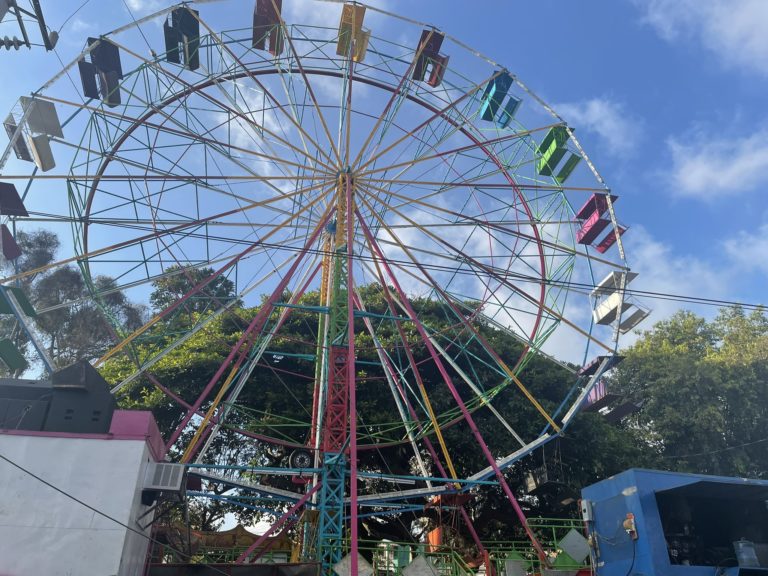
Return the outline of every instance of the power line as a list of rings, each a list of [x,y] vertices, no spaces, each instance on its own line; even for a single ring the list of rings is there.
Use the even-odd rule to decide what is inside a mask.
[[[753,303],[735,300],[702,297],[656,291],[625,288],[624,293],[631,296],[709,306],[740,307],[749,310],[761,310],[767,307],[765,303]],[[592,291],[598,286],[590,283],[537,278],[533,276],[496,269],[499,274],[496,278],[507,279],[511,278],[517,281],[565,288],[569,290],[573,289]],[[456,268],[451,266],[431,263],[423,263],[418,266],[409,260],[388,258],[387,261],[402,268],[419,269],[419,267],[432,271],[449,272],[461,275],[468,275],[477,276],[477,272],[467,269]],[[264,248],[294,252],[304,252],[317,255],[334,255],[320,249],[310,249],[288,246],[282,244],[260,242],[259,245]],[[246,244],[245,240],[236,241],[230,238],[194,233],[188,233],[188,237],[204,237],[210,240],[219,241],[230,241],[240,244]],[[373,262],[375,257],[356,254],[351,257],[358,262]],[[127,228],[144,229],[139,226],[123,225]],[[481,266],[482,269],[487,268],[494,270],[489,266]],[[176,262],[182,267],[182,262]],[[55,267],[55,262],[49,267]]]
[[[84,0],[78,8],[74,12],[69,15],[59,27],[59,34],[63,30],[64,26],[83,8],[91,1],[89,0]],[[61,66],[64,67],[63,61]]]
[[[731,307],[737,306],[749,310],[758,310],[767,308],[766,304],[724,299],[710,298],[639,289],[625,288],[624,293],[631,296],[661,300],[708,306]],[[587,291],[592,291],[598,286],[591,283],[546,279],[524,274],[512,272],[494,267],[482,265],[480,271],[490,275],[489,272],[496,272],[498,278],[506,279],[510,278],[520,282],[539,284],[564,288],[569,290],[576,289]],[[279,243],[259,242],[260,247],[297,253],[304,252],[321,256],[334,255],[321,249],[305,248],[297,246],[289,246]],[[450,272],[462,275],[469,275],[476,276],[477,272],[469,269],[457,268],[451,266],[425,262],[419,265],[424,269],[441,272]],[[191,232],[184,235],[194,238],[204,238],[215,241],[227,241],[237,244],[247,244],[248,240],[238,240],[224,236]],[[387,258],[388,262],[403,268],[418,269],[418,266],[409,260],[403,259]],[[125,222],[114,226],[143,231],[151,231],[151,228],[139,225],[135,225]],[[361,262],[373,262],[376,258],[357,253],[351,257],[355,260]],[[468,263],[463,257],[460,261]]]
[[[753,445],[768,441],[768,437],[762,439],[738,445],[715,450],[697,453],[681,455],[660,456],[664,459],[681,459],[693,457],[712,455]]]

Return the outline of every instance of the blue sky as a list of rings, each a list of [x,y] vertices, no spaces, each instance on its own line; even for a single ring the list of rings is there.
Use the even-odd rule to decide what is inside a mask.
[[[619,199],[619,218],[632,227],[625,237],[629,263],[641,275],[633,286],[637,289],[750,302],[765,302],[768,256],[768,113],[765,106],[768,83],[768,37],[763,28],[768,19],[768,4],[763,0],[542,0],[537,2],[428,0],[386,0],[371,3],[398,14],[431,23],[507,67],[548,102],[573,126],[591,157]],[[95,0],[66,22],[57,51],[64,62],[73,59],[87,36],[112,29],[137,17],[170,4],[160,0]],[[20,95],[31,92],[62,67],[55,54],[38,50],[0,53],[6,85],[0,93],[0,109],[5,114]],[[253,1],[235,0],[200,4],[203,17],[223,27],[238,25],[251,16]],[[299,18],[320,23],[338,21],[338,5],[311,0],[284,0],[286,20]],[[57,29],[82,2],[76,0],[42,2],[50,28]],[[680,304],[649,299],[653,322],[671,314]],[[14,28],[4,21],[0,35],[14,35]],[[715,308],[693,308],[701,313],[714,314]]]

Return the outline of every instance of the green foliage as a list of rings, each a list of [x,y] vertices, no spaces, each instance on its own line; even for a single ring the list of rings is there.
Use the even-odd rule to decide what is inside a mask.
[[[156,280],[153,284],[154,288],[150,296],[150,303],[155,310],[160,311],[174,304],[187,294],[199,284],[206,280],[214,274],[214,269],[207,267],[203,268],[185,267],[176,265],[166,268],[163,278]],[[188,322],[193,314],[202,314],[212,308],[214,309],[235,299],[235,284],[223,275],[219,275],[212,279],[209,283],[186,300],[175,315],[180,317]]]
[[[228,426],[218,437],[208,459],[220,462],[274,466],[286,465],[292,449],[256,440],[244,441],[234,428],[283,439],[300,447],[309,441],[315,370],[315,360],[293,355],[314,354],[318,327],[317,312],[292,308],[226,420]],[[464,401],[474,401],[474,418],[484,437],[489,441],[495,458],[505,455],[520,447],[511,435],[499,432],[499,422],[488,409],[479,405],[475,395],[459,375],[464,372],[493,399],[493,403],[520,435],[529,439],[538,436],[546,421],[490,358],[484,344],[466,334],[456,313],[433,299],[419,298],[411,301],[421,321],[443,346],[461,341],[463,352],[455,356],[457,368],[448,368],[452,379]],[[405,344],[391,316],[403,316],[402,310],[391,310],[380,286],[372,285],[359,288],[367,312],[383,316],[371,318],[379,345],[397,362],[406,363],[406,348],[414,355],[421,379],[442,425],[451,458],[460,475],[470,475],[488,464],[412,321],[401,323]],[[374,341],[362,319],[357,319],[358,409],[361,448],[359,469],[402,474],[419,474],[411,449],[406,443],[401,422],[394,432],[388,428],[400,420]],[[257,310],[236,306],[218,317],[152,366],[153,377],[191,404],[208,383]],[[589,415],[578,420],[558,449],[558,462],[572,493],[575,482],[595,481],[599,474],[613,474],[630,465],[639,452],[632,432],[608,426],[599,416]],[[549,413],[554,411],[575,381],[574,374],[540,357],[532,357],[520,377]],[[160,392],[144,377],[129,387],[120,400],[123,406],[152,408],[166,437],[179,425],[185,410]],[[483,490],[471,506],[484,537],[510,537],[514,524],[509,522],[509,506],[502,494]],[[143,342],[133,346],[133,354],[140,359],[172,343],[175,338],[210,314],[205,306],[160,322]],[[510,365],[516,365],[523,350],[521,344],[504,331],[476,321],[484,340]],[[403,516],[383,522],[366,522],[367,533],[405,539],[412,518]],[[129,356],[113,358],[101,371],[110,382],[118,383],[136,370]],[[529,511],[546,515],[563,514],[561,494],[526,501]],[[540,452],[509,471],[510,484],[520,489],[526,470],[542,465]],[[190,289],[173,281],[173,297],[164,295],[167,283],[156,283],[152,301],[162,306]],[[422,407],[413,402],[434,446],[441,452]],[[318,306],[319,295],[312,291],[299,300],[303,306]],[[440,475],[427,452],[423,452],[430,474]],[[252,521],[254,514],[234,508],[243,521]],[[388,488],[366,480],[363,490]],[[187,430],[178,445],[186,446],[192,431]],[[282,480],[272,477],[259,479],[277,485]],[[473,313],[477,304],[467,303],[467,314]],[[385,441],[374,450],[365,446]],[[394,446],[385,443],[392,438],[399,440]],[[598,448],[592,451],[582,439]],[[210,406],[210,396],[202,407]],[[274,324],[277,312],[269,318]],[[230,508],[218,506],[221,513]]]
[[[144,307],[132,304],[117,287],[113,279],[102,276],[93,279],[94,290],[101,295],[99,301],[93,299],[80,271],[70,266],[46,267],[54,262],[59,245],[58,237],[50,231],[39,230],[31,232],[18,231],[16,237],[22,252],[21,256],[13,262],[3,261],[3,272],[10,275],[44,268],[37,273],[29,275],[19,280],[18,284],[28,297],[38,313],[34,320],[34,327],[40,340],[56,366],[63,367],[81,359],[93,360],[106,351],[117,340],[113,329],[105,314],[112,317],[112,322],[130,331],[141,325],[144,319]],[[0,322],[0,331],[13,339],[33,366],[38,360],[25,334],[20,328],[15,318],[3,318]]]
[[[762,309],[746,314],[742,308],[722,309],[716,320],[708,321],[689,312],[679,312],[668,320],[657,323],[652,330],[645,332],[637,343],[625,351],[626,359],[617,369],[613,382],[616,388],[643,406],[630,421],[649,453],[652,466],[674,470],[727,475],[761,477],[768,477],[768,452],[763,441],[766,437],[765,426],[768,410],[765,393],[768,380],[768,319]]]

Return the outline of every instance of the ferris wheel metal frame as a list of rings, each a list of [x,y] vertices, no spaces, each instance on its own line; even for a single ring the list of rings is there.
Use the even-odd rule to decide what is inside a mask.
[[[166,445],[200,477],[257,493],[285,508],[265,538],[306,507],[318,510],[317,533],[304,555],[318,560],[327,575],[340,563],[349,536],[349,570],[358,573],[358,520],[361,508],[387,515],[413,508],[413,499],[438,498],[490,484],[501,488],[541,558],[545,556],[503,471],[565,430],[605,372],[615,365],[619,334],[633,328],[648,312],[625,293],[630,274],[613,196],[568,124],[511,72],[437,28],[358,3],[343,3],[338,27],[286,24],[280,0],[257,0],[251,27],[219,33],[185,2],[93,39],[74,61],[12,112],[5,125],[11,139],[0,162],[3,168],[11,154],[37,165],[32,175],[3,174],[0,179],[27,183],[21,198],[31,204],[37,186],[65,180],[72,228],[75,255],[51,266],[77,263],[97,302],[104,300],[93,279],[105,273],[117,277],[116,290],[141,291],[161,278],[191,277],[190,269],[214,270],[130,334],[114,321],[116,344],[95,365],[124,356],[136,365],[112,390],[118,395],[146,379],[186,411]],[[311,422],[300,439],[274,436],[270,430],[235,430],[254,440],[310,451],[313,466],[273,469],[236,465],[230,469],[274,475],[312,474],[302,493],[219,476],[204,458],[254,372],[268,356],[313,362]],[[195,399],[184,399],[153,375],[152,368],[258,289],[266,295],[211,379]],[[586,343],[581,370],[557,361],[574,375],[574,383],[555,410],[546,410],[524,383],[524,368],[535,354],[555,359],[541,348],[556,329],[569,329]],[[399,424],[362,422],[358,410],[362,368],[372,363],[391,392]],[[359,452],[399,443],[411,446],[420,473],[405,478],[382,470],[358,470]],[[511,390],[532,405],[543,427],[535,438],[522,438],[494,405],[494,398]],[[476,471],[457,471],[442,433],[453,425],[465,426],[488,465]],[[363,26],[367,10],[422,32],[409,47],[377,36]],[[146,57],[118,37],[163,17],[164,51],[150,50]],[[489,411],[520,447],[500,456],[483,435],[473,417],[480,409]],[[315,340],[274,347],[283,327],[297,314],[316,314]],[[436,413],[427,390],[425,366],[435,371],[453,407]],[[504,359],[486,338],[488,328],[502,332],[522,345],[519,357]],[[362,480],[423,481],[423,488],[366,492]],[[565,299],[572,291],[584,298],[591,313],[587,322],[569,319]],[[220,277],[234,281],[238,298],[225,301],[205,292]],[[83,94],[66,99],[55,88],[77,67]],[[203,307],[181,334],[172,334],[173,319],[195,301]],[[53,150],[70,150],[70,170],[56,175]],[[469,60],[490,69],[478,82],[463,74]],[[436,300],[444,317],[442,330],[423,318]],[[481,366],[498,377],[490,384],[476,380]],[[480,550],[482,545],[465,509],[460,513]],[[362,292],[374,285],[378,313]],[[9,235],[25,216],[8,215]],[[176,445],[184,433],[194,432],[184,451]],[[3,278],[6,286],[38,270]],[[312,290],[319,292],[316,305],[302,300]],[[79,129],[79,140],[65,139],[62,132]],[[618,258],[602,256],[615,244]],[[238,561],[252,560],[253,546]],[[57,110],[71,110],[60,123]],[[416,345],[427,360],[415,359]]]

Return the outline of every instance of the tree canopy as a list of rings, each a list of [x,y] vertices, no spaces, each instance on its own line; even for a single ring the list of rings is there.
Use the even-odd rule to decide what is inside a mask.
[[[748,312],[736,307],[723,309],[715,319],[709,321],[690,312],[681,311],[644,332],[636,343],[623,352],[627,357],[618,367],[612,379],[613,386],[641,406],[641,410],[625,423],[639,435],[653,465],[662,469],[737,476],[768,477],[768,440],[765,428],[768,410],[768,320],[763,309]]]
[[[37,312],[32,325],[55,366],[64,367],[80,359],[95,360],[119,339],[112,328],[114,322],[128,330],[132,330],[144,323],[145,307],[131,302],[118,288],[114,279],[106,276],[98,276],[92,279],[94,289],[100,296],[95,300],[80,270],[72,266],[48,266],[55,262],[60,243],[55,233],[44,230],[27,231],[19,230],[16,236],[22,255],[14,261],[3,260],[2,271],[9,275],[41,269],[22,278],[16,283],[24,292]],[[38,360],[26,336],[13,317],[5,317],[0,322],[0,332],[12,339],[33,366]],[[111,315],[113,323],[106,317]]]
[[[639,411],[611,425],[598,413],[581,413],[562,437],[517,463],[506,472],[511,484],[522,496],[527,472],[547,464],[556,487],[522,499],[529,513],[550,516],[577,514],[575,506],[563,506],[581,487],[633,466],[737,476],[768,477],[768,436],[763,427],[768,417],[768,318],[762,308],[748,312],[738,307],[722,309],[713,320],[683,310],[641,333],[635,343],[621,352],[625,358],[607,379],[610,389],[639,406]],[[283,438],[290,445],[303,445],[308,440],[315,364],[299,353],[316,339],[317,315],[304,308],[293,311],[250,379],[211,452],[218,463],[285,466],[292,448],[243,437],[236,429]],[[80,271],[69,266],[44,268],[54,260],[60,243],[54,234],[45,231],[19,232],[17,237],[23,255],[12,264],[4,262],[6,274],[43,268],[19,283],[41,314],[35,320],[36,329],[57,366],[98,357],[117,341],[113,325],[129,333],[146,320],[147,310],[129,301],[110,277],[91,279],[100,297],[93,299]],[[228,308],[168,353],[152,367],[152,375],[187,402],[192,402],[208,383],[260,307],[247,307],[237,298],[232,281],[218,277],[206,286],[200,298],[191,298],[154,327],[148,340],[130,347],[130,354],[114,356],[101,371],[110,382],[119,382],[134,372],[136,359],[169,345],[212,313],[211,304]],[[358,390],[361,427],[384,427],[394,417],[382,367],[377,366],[374,343],[361,324],[358,328]],[[570,372],[543,358],[533,357],[520,376],[549,413],[555,409],[575,380]],[[122,407],[152,409],[166,438],[181,422],[185,410],[156,388],[145,374],[119,396]],[[502,491],[483,488],[468,506],[483,538],[510,538],[515,532]],[[153,286],[149,303],[156,314],[213,274],[211,268],[187,269],[171,267]],[[454,405],[413,326],[404,324],[404,333],[437,413],[448,414]],[[465,422],[458,418],[444,430],[452,459],[460,472],[476,471],[486,464]],[[534,408],[510,388],[500,390],[492,401],[518,432],[529,437],[537,435],[542,423]],[[395,444],[361,452],[360,468],[404,474],[416,473],[410,447]],[[521,344],[502,330],[480,323],[480,333],[504,360],[513,363],[521,351]],[[494,437],[494,456],[501,456],[515,449],[514,442],[494,433],[498,424],[488,409],[480,407],[473,415],[483,434]],[[435,330],[449,329],[452,317],[437,301],[414,300],[423,322]],[[196,527],[215,528],[232,507],[216,502],[193,506]],[[386,523],[364,523],[366,532],[402,539],[408,523],[397,517]],[[369,313],[387,314],[387,304],[375,286],[360,288]],[[0,330],[14,339],[30,358],[34,355],[12,318],[0,320]],[[391,325],[376,332],[383,348],[401,347],[401,337]],[[478,381],[493,381],[497,376],[476,363],[472,368]],[[310,291],[299,302],[309,308],[319,305],[319,294]],[[256,513],[238,508],[242,521],[254,521]],[[468,342],[466,355],[480,354],[477,342]],[[472,395],[460,381],[459,392],[466,398]],[[458,368],[470,369],[459,357]],[[181,445],[192,433],[186,430]]]
[[[316,339],[317,314],[298,308],[291,313],[270,348],[282,352],[266,354],[252,374],[212,451],[219,462],[274,466],[285,466],[292,449],[254,440],[245,440],[233,428],[282,438],[301,447],[308,439],[314,381],[314,362],[289,353],[302,351],[302,344]],[[582,414],[564,437],[543,456],[540,451],[507,472],[512,484],[521,490],[526,472],[549,460],[557,464],[561,482],[572,496],[579,487],[630,466],[641,457],[633,431],[610,425],[598,414]],[[189,403],[199,395],[258,308],[244,308],[240,302],[169,353],[152,367],[153,375]],[[381,366],[376,366],[375,346],[361,324],[358,331],[358,412],[362,427],[386,426],[397,415],[388,401],[391,397]],[[545,358],[533,357],[520,377],[550,413],[554,411],[575,381],[575,375]],[[515,524],[510,522],[508,505],[500,491],[483,490],[470,505],[482,537],[512,537]],[[184,410],[145,380],[133,386],[121,400],[124,406],[153,408],[166,437],[181,421]],[[413,326],[405,326],[406,337],[437,413],[446,413],[456,407]],[[543,423],[535,408],[511,386],[498,392],[493,404],[522,436],[536,437]],[[451,457],[460,474],[470,474],[488,465],[464,421],[458,420],[444,430]],[[400,444],[360,452],[360,469],[399,474],[417,473],[410,448]],[[479,408],[473,416],[484,435],[493,439],[494,456],[501,457],[518,448],[511,436],[498,434],[498,423],[487,408]],[[482,336],[511,365],[521,354],[522,345],[506,333],[489,325],[481,325]],[[555,492],[524,500],[530,513],[550,516],[575,513],[575,506],[566,509],[561,505],[564,495]],[[423,300],[416,303],[423,322],[438,331],[449,325],[449,317],[437,302]],[[365,529],[392,538],[407,538],[410,520],[398,517],[384,523],[367,523]],[[110,380],[117,383],[135,370],[129,357],[116,357],[105,366],[102,373]],[[386,304],[376,287],[360,287],[368,313],[387,314]],[[174,330],[163,332],[170,341],[185,321],[193,326],[206,311],[192,310],[168,320]],[[186,293],[208,270],[192,277],[176,275],[171,291],[177,295]],[[376,333],[383,347],[390,349],[401,345],[394,328],[385,327]],[[156,283],[152,301],[159,307],[168,301],[163,293],[167,283]],[[475,366],[478,381],[499,379],[486,368]],[[318,293],[310,292],[300,300],[308,308],[319,303]],[[230,302],[234,297],[226,284],[216,297]],[[207,528],[215,525],[216,515],[204,506],[206,513]],[[235,510],[244,522],[253,520],[253,511]],[[465,385],[457,383],[464,398],[472,397]],[[468,347],[467,356],[479,353],[476,342]],[[228,509],[215,503],[216,509],[222,514]]]

